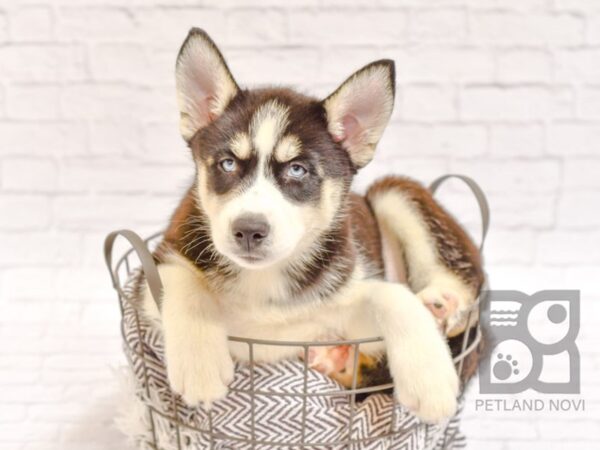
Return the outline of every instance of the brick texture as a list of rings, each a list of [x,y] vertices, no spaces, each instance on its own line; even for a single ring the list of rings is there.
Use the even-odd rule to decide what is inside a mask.
[[[492,225],[485,257],[492,287],[511,289],[579,288],[583,291],[584,313],[579,341],[583,362],[585,413],[490,413],[474,411],[475,387],[469,389],[464,427],[473,449],[596,449],[600,433],[600,328],[593,322],[600,312],[600,289],[597,282],[600,250],[600,5],[592,0],[270,0],[266,1],[118,0],[0,0],[0,339],[0,450],[128,448],[122,437],[110,426],[118,399],[111,367],[124,363],[119,344],[118,309],[101,256],[102,237],[112,229],[128,227],[145,234],[162,227],[193,174],[188,151],[178,135],[173,69],[176,52],[190,26],[205,27],[221,46],[240,85],[286,84],[324,96],[353,71],[376,58],[394,58],[397,63],[397,99],[394,115],[373,163],[358,176],[355,187],[362,190],[374,177],[399,172],[426,182],[449,171],[474,176],[490,196]],[[463,187],[452,182],[439,196],[476,237],[479,226],[474,202]]]

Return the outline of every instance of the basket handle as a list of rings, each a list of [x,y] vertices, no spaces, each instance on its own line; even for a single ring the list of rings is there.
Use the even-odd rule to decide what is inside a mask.
[[[163,288],[161,280],[153,257],[147,247],[146,243],[134,232],[130,230],[124,229],[109,233],[105,239],[104,246],[104,253],[105,259],[112,281],[114,289],[118,289],[118,277],[112,268],[112,254],[116,237],[121,236],[128,240],[132,246],[140,260],[145,277],[150,289],[153,298],[159,311],[161,310],[162,297],[161,293]]]
[[[445,181],[451,178],[455,178],[464,182],[470,189],[474,195],[478,204],[480,212],[482,229],[481,236],[481,240],[479,248],[480,252],[482,252],[488,231],[490,220],[490,213],[488,201],[483,191],[477,183],[471,178],[465,175],[453,174],[447,174],[436,179],[430,184],[429,189],[433,195]]]

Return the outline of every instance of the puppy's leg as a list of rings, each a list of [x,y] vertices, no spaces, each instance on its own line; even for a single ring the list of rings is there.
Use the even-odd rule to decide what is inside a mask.
[[[208,407],[212,401],[222,398],[227,394],[227,386],[233,378],[233,363],[228,349],[227,332],[221,321],[217,302],[205,287],[201,273],[182,257],[172,254],[165,257],[166,261],[158,267],[163,286],[163,304],[160,316],[165,342],[165,352],[168,376],[172,389],[181,395],[187,404],[196,405],[202,402]],[[145,309],[147,314],[156,318],[158,312],[151,298],[148,287],[145,291]]]
[[[436,203],[429,191],[417,183],[406,178],[389,177],[375,183],[368,191],[367,198],[372,207],[380,227],[384,246],[386,241],[402,248],[404,261],[407,267],[409,286],[430,309],[446,333],[450,335],[456,335],[466,327],[466,312],[477,297],[483,281],[483,274],[479,252],[471,240],[453,218]]]
[[[358,283],[353,292],[360,297],[360,301],[353,311],[346,325],[350,338],[380,335],[384,338],[387,354],[389,370],[394,382],[394,391],[399,402],[411,410],[424,421],[435,422],[450,417],[455,413],[459,384],[458,377],[448,347],[437,326],[434,319],[417,296],[404,285],[377,280],[365,280]],[[359,350],[369,353],[378,351],[378,347],[367,344]]]

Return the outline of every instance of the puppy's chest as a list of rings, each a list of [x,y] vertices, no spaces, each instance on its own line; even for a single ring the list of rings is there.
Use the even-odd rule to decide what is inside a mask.
[[[282,301],[273,301],[273,297],[265,296],[223,297],[222,309],[226,325],[231,335],[271,340],[303,340],[316,339],[326,331],[340,328],[340,315],[346,307],[342,306],[336,295],[323,300],[312,300],[289,297]]]
[[[241,285],[233,291],[220,297],[223,316],[229,335],[247,338],[277,341],[315,341],[345,336],[350,318],[355,312],[355,305],[359,299],[353,295],[354,287],[360,280],[364,271],[357,267],[353,276],[344,286],[331,295],[325,298],[291,296],[285,288],[285,283],[279,284],[276,276],[269,282],[265,279],[263,284],[252,283],[252,287]],[[299,348],[276,346],[256,345],[253,350],[256,359],[265,361],[274,360],[295,356]],[[237,359],[248,360],[248,345],[231,342],[231,352]]]
[[[349,312],[333,301],[327,305],[284,306],[276,305],[255,305],[243,307],[225,308],[225,320],[229,335],[260,340],[277,341],[315,341],[343,335],[344,321],[343,317]],[[269,345],[253,345],[254,358],[258,361],[273,361],[298,356],[300,349],[296,347]],[[234,357],[239,360],[249,360],[249,345],[230,341],[230,349]]]

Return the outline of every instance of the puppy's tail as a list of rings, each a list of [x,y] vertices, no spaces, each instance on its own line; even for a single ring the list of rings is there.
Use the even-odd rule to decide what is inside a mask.
[[[416,292],[426,287],[439,269],[445,269],[454,274],[478,293],[484,281],[481,258],[477,247],[452,216],[436,202],[429,191],[416,181],[404,177],[390,176],[377,181],[369,188],[366,197],[380,228],[386,266],[386,277],[394,281],[407,281],[412,289]]]

